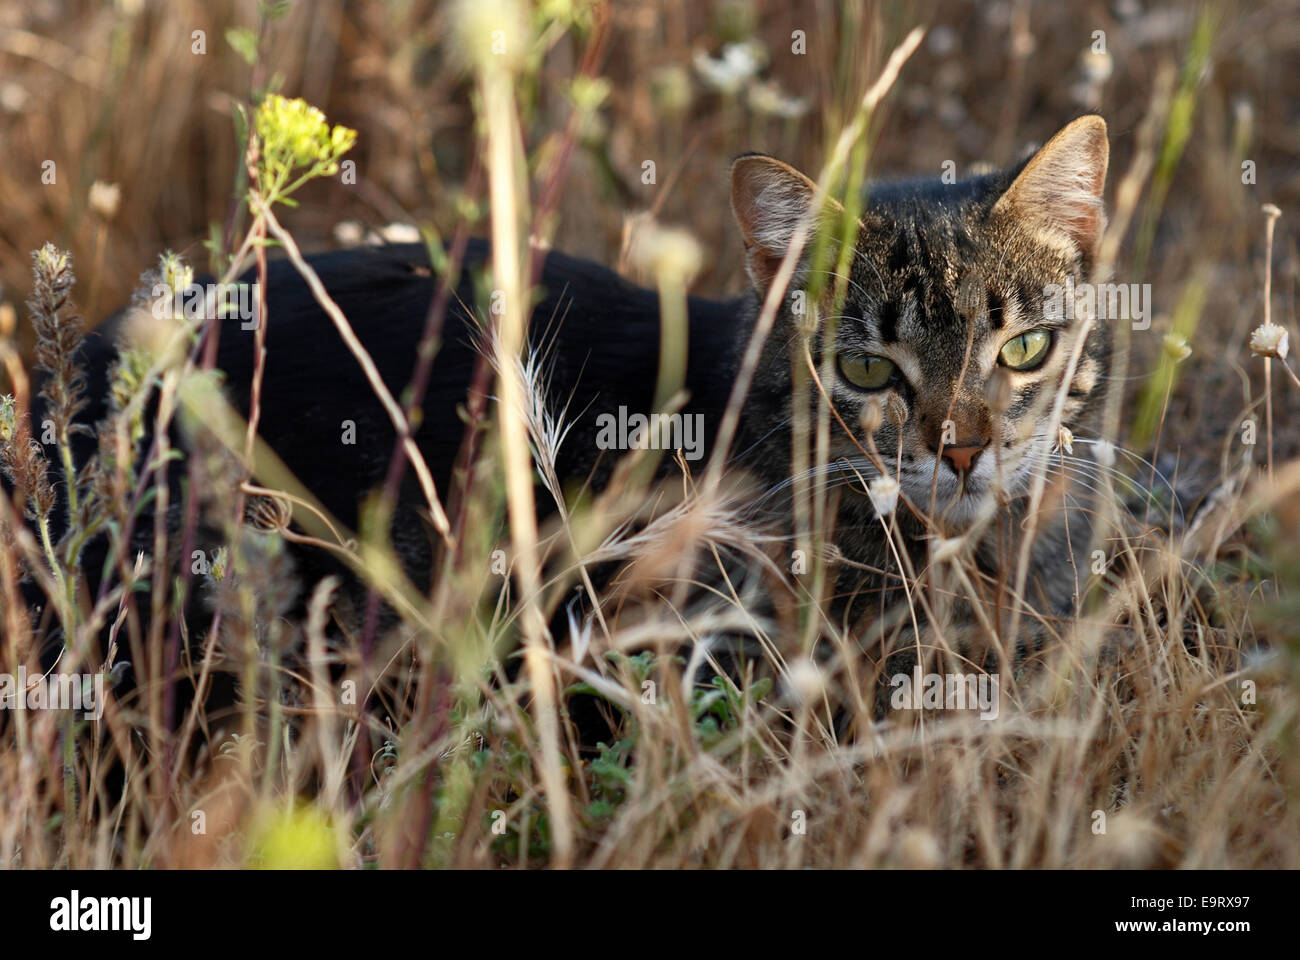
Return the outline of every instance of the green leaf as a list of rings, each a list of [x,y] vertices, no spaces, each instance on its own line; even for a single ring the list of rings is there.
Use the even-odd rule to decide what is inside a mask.
[[[235,51],[251,66],[257,62],[258,56],[258,40],[255,32],[247,28],[229,28],[225,34],[227,40]]]

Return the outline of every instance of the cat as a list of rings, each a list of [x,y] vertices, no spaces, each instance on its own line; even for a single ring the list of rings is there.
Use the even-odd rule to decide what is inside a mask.
[[[1034,475],[1045,468],[1054,480],[1040,507],[1023,600],[1047,617],[1066,615],[1076,607],[1083,559],[1092,543],[1087,503],[1065,506],[1063,480],[1076,470],[1061,440],[1097,434],[1113,347],[1106,323],[1091,324],[1066,390],[1059,423],[1068,433],[1052,429],[1049,416],[1085,322],[1083,312],[1050,310],[1052,290],[1093,282],[1105,221],[1103,198],[1109,151],[1105,121],[1091,114],[1068,124],[1034,155],[1013,168],[950,184],[940,178],[869,186],[850,262],[845,300],[834,330],[835,377],[826,389],[840,416],[831,419],[831,483],[852,491],[840,495],[833,538],[841,563],[835,600],[843,620],[905,600],[899,564],[865,485],[885,470],[896,479],[904,500],[894,518],[912,570],[927,568],[927,549],[968,533],[986,504],[998,505],[992,521],[976,530],[970,553],[989,580],[1013,581]],[[816,186],[797,170],[766,156],[744,156],[732,168],[732,205],[746,245],[746,264],[757,297],[765,293],[800,218],[807,214]],[[803,318],[792,315],[793,298],[786,295],[745,407],[740,447],[763,446],[753,465],[773,489],[790,489],[791,368]],[[873,438],[878,459],[844,431],[859,426],[865,412],[879,424]],[[832,345],[823,319],[810,340],[814,362]],[[1028,623],[1014,641],[1030,647],[1042,624]],[[810,280],[806,272],[795,274],[796,291]],[[914,643],[910,630],[902,632],[899,646]],[[974,597],[960,603],[969,621]],[[833,204],[822,215],[838,216],[843,209]],[[884,416],[866,410],[875,402]]]
[[[1105,222],[1102,200],[1109,151],[1102,118],[1086,115],[1065,127],[1031,158],[1007,170],[949,184],[937,179],[867,186],[833,341],[825,314],[807,342],[814,367],[834,352],[833,377],[822,385],[835,408],[826,475],[836,506],[828,531],[836,580],[831,616],[844,624],[867,623],[906,599],[896,548],[919,571],[936,543],[954,543],[974,531],[969,550],[986,584],[1010,580],[1035,476],[1058,456],[1059,432],[1044,429],[1083,320],[1043,317],[1043,292],[1053,284],[1089,282]],[[652,413],[659,352],[659,298],[601,266],[551,251],[544,259],[529,337],[551,414],[570,425],[557,454],[556,470],[568,490],[603,486],[621,453],[600,440],[611,418]],[[333,515],[355,528],[363,496],[383,483],[396,440],[392,424],[353,357],[291,263],[271,263],[260,435]],[[816,194],[812,180],[773,157],[746,153],[731,166],[731,204],[745,247],[751,289],[729,301],[690,297],[684,416],[699,417],[703,458],[713,456],[717,431],[770,284]],[[310,260],[395,396],[407,386],[437,283],[424,245],[365,247],[317,255]],[[806,251],[783,298],[743,407],[729,462],[761,482],[753,520],[791,536],[794,367],[804,363],[796,296],[811,286],[810,254]],[[452,297],[415,438],[441,495],[456,485],[454,466],[465,437],[463,411],[483,342],[472,275],[489,261],[488,244],[471,240]],[[1038,518],[1025,600],[1048,615],[1067,614],[1077,598],[1079,560],[1091,542],[1086,509],[1065,509],[1049,495]],[[1093,432],[1105,391],[1111,341],[1105,324],[1093,324],[1065,394],[1061,425],[1080,436]],[[419,489],[408,468],[392,526],[393,542],[415,584],[428,586],[436,554]],[[233,405],[248,414],[255,333],[227,322],[221,326],[216,359]],[[105,415],[108,373],[125,320],[120,317],[87,343],[85,358],[90,423]],[[318,550],[295,550],[299,613],[315,580],[338,567]],[[883,470],[900,483],[897,509],[880,511],[868,488]],[[92,590],[104,557],[102,539],[85,553]],[[171,469],[173,525],[179,525],[183,470]],[[972,623],[989,602],[971,596],[956,615]],[[343,599],[359,617],[365,591],[352,580]],[[136,528],[140,549],[151,548],[151,521]],[[917,643],[907,630],[893,634],[894,648]],[[830,200],[819,216],[833,218],[843,210]],[[92,449],[84,437],[74,452],[83,462]]]

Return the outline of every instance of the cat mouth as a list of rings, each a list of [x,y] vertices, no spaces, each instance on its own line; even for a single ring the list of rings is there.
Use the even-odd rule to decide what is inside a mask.
[[[972,514],[991,497],[996,496],[995,489],[1000,487],[1013,497],[1021,486],[1023,471],[1021,463],[1011,467],[1004,463],[1001,483],[984,468],[956,471],[944,462],[936,475],[933,461],[930,465],[905,464],[899,473],[888,471],[897,481],[903,495],[914,509],[922,512],[940,514],[955,511],[962,515]],[[872,465],[862,464],[845,457],[836,463],[841,480],[864,493],[871,478],[880,476],[880,471]]]
[[[990,487],[986,480],[969,472],[956,473],[945,468],[937,476],[933,473],[905,473],[901,478],[902,485],[910,496],[915,492],[923,495],[927,500],[933,492],[941,499],[954,499],[982,495]]]
[[[955,472],[945,467],[937,477],[932,473],[904,473],[900,478],[902,488],[907,497],[918,508],[928,511],[932,502],[936,511],[941,512],[946,509],[957,508],[963,511],[976,509],[991,497],[997,496],[996,490],[999,486],[994,477],[971,471]],[[1014,497],[1021,486],[1021,470],[1008,471],[1001,485],[1006,495]]]
[[[933,475],[925,476],[902,476],[900,486],[915,508],[922,511],[940,513],[956,508],[964,511],[975,506],[985,498],[989,486],[980,479],[965,476],[957,477],[950,474],[936,479]]]

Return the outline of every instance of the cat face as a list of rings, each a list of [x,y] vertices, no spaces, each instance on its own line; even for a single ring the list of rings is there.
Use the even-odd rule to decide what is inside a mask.
[[[1061,424],[1077,430],[1100,403],[1109,340],[1103,323],[1095,323],[1072,374],[1067,369],[1085,321],[1077,312],[1050,309],[1054,290],[1087,281],[1105,223],[1101,204],[1108,154],[1105,125],[1098,117],[1084,117],[1068,126],[1021,168],[952,184],[930,181],[874,187],[867,199],[844,283],[846,290],[841,311],[817,317],[806,347],[820,371],[826,353],[833,354],[833,376],[823,385],[848,430],[834,430],[833,469],[869,480],[885,469],[912,502],[961,525],[995,489],[1020,494],[1059,440],[1050,424],[1052,407],[1068,375]],[[733,170],[733,207],[745,238],[749,272],[762,298],[813,198],[814,184],[792,168],[764,156],[739,158]],[[813,280],[807,255],[791,283],[761,371],[767,390],[787,388],[791,358],[806,363],[796,295]],[[842,217],[843,209],[829,202],[822,210],[822,219]],[[863,421],[875,428],[868,445]]]

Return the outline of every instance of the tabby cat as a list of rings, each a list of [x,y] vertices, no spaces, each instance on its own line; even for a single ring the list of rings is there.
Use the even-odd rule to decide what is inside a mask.
[[[1076,593],[1078,558],[1091,542],[1085,511],[1063,509],[1050,410],[1068,374],[1061,423],[1079,436],[1092,432],[1106,382],[1109,341],[1106,325],[1095,323],[1079,346],[1082,319],[1045,319],[1042,293],[1051,284],[1089,281],[1105,221],[1101,202],[1109,149],[1102,119],[1086,115],[1067,126],[1031,158],[1013,169],[950,184],[937,179],[870,186],[862,209],[839,316],[829,317],[822,302],[796,316],[794,304],[811,279],[807,255],[785,295],[746,401],[730,458],[763,481],[759,520],[777,515],[779,529],[790,532],[794,370],[801,365],[834,370],[821,384],[834,407],[826,479],[837,504],[829,530],[837,567],[835,618],[850,625],[898,606],[900,560],[921,571],[935,545],[963,543],[983,574],[976,587],[1011,580],[1035,475],[1053,473],[1037,522],[1026,600],[1049,616],[1067,612]],[[261,436],[334,515],[354,526],[363,495],[382,484],[395,446],[391,422],[334,328],[292,266],[281,260],[270,268]],[[529,343],[542,359],[547,402],[573,425],[558,451],[557,470],[568,487],[603,483],[618,456],[596,443],[601,415],[651,411],[659,362],[658,296],[596,265],[551,252],[541,270],[542,300],[534,309]],[[768,287],[815,195],[811,180],[770,156],[744,155],[732,167],[731,202],[743,237],[752,290],[730,302],[690,299],[686,414],[702,417],[707,456]],[[338,251],[311,260],[395,396],[407,387],[437,282],[422,244]],[[472,273],[489,259],[485,242],[470,243],[448,312],[416,436],[440,493],[454,502],[455,462],[464,440],[463,408],[474,378],[480,335]],[[429,583],[436,549],[409,469],[392,529],[395,543],[416,583]],[[216,355],[231,401],[246,415],[254,360],[254,333],[230,322],[221,327]],[[89,422],[104,416],[114,325],[87,347]],[[893,544],[869,486],[883,471],[898,478],[902,494],[891,516]],[[317,550],[296,552],[301,603],[331,561]],[[181,523],[184,469],[172,467],[171,526]],[[102,540],[84,555],[92,590],[104,560]],[[152,547],[152,520],[136,524],[140,549]],[[341,442],[341,425],[352,423],[354,443]],[[801,332],[810,315],[819,321],[806,342]],[[354,610],[365,593],[353,582]],[[84,437],[77,458],[91,453]]]
[[[1024,599],[1047,617],[1069,612],[1091,537],[1087,505],[1064,499],[1071,434],[1096,436],[1112,342],[1106,325],[1093,322],[1082,345],[1085,311],[1044,309],[1054,285],[1081,288],[1092,279],[1105,220],[1101,201],[1109,157],[1105,123],[1091,114],[1069,124],[1031,158],[1014,168],[949,184],[937,178],[869,187],[839,315],[820,317],[809,339],[809,359],[820,368],[826,351],[834,349],[834,378],[823,386],[838,415],[832,419],[828,485],[840,491],[833,540],[841,556],[836,603],[849,619],[904,599],[898,563],[879,515],[869,484],[884,473],[899,481],[896,542],[906,545],[912,571],[926,569],[928,551],[945,543],[954,552],[969,533],[969,551],[988,581],[1012,586],[1035,476],[1046,471]],[[765,156],[743,156],[732,167],[732,205],[746,244],[747,266],[757,296],[763,296],[814,196],[814,183],[784,163]],[[751,461],[772,489],[791,490],[792,367],[809,361],[799,356],[808,312],[794,316],[795,297],[786,296],[744,410],[741,449],[762,449]],[[1051,427],[1053,405],[1067,377],[1060,420],[1066,434]],[[808,257],[791,286],[796,292],[809,284]],[[822,208],[823,218],[843,215],[832,203]],[[875,447],[864,446],[864,418]]]

